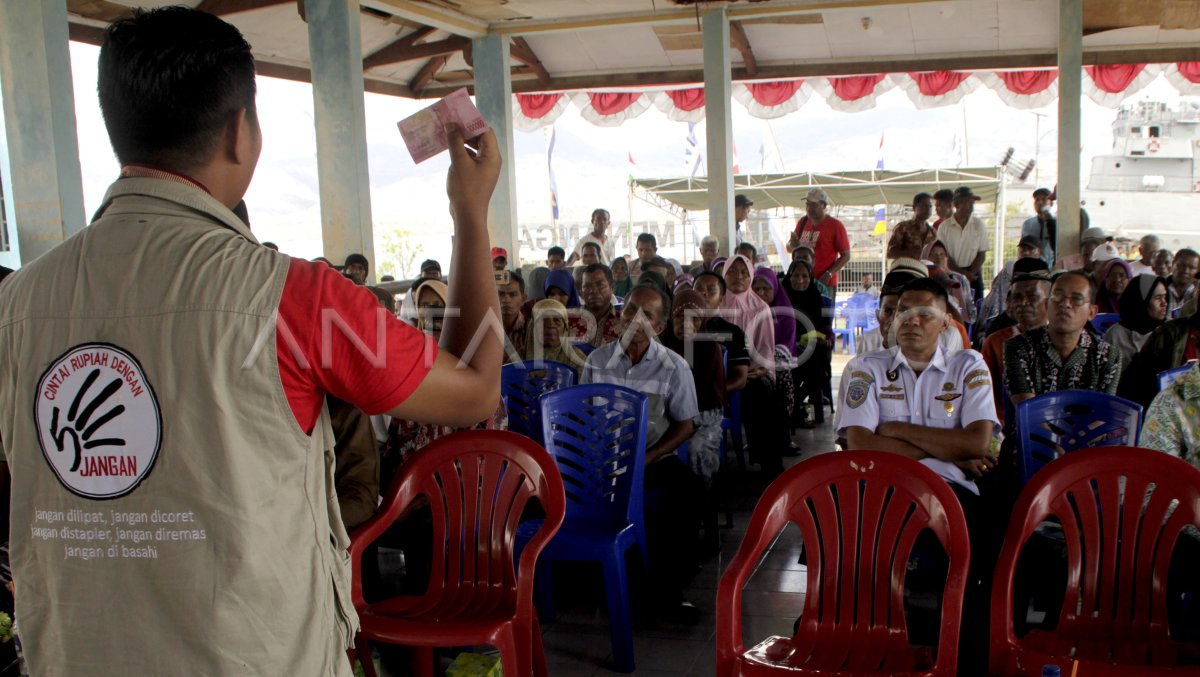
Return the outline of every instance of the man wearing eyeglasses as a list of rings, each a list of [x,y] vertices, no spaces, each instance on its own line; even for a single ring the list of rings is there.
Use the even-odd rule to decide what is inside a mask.
[[[1058,390],[1083,389],[1115,394],[1120,374],[1119,350],[1089,333],[1084,328],[1097,312],[1093,303],[1095,284],[1089,276],[1080,271],[1069,271],[1056,275],[1051,286],[1048,309],[1048,323],[1046,327],[1021,333],[1004,344],[1005,386],[1014,405],[1042,394]]]

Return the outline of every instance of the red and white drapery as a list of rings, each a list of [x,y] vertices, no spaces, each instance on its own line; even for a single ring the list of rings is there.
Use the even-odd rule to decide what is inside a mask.
[[[942,71],[736,83],[732,95],[754,118],[773,119],[796,111],[816,94],[832,108],[841,112],[858,112],[874,108],[878,96],[898,86],[919,109],[953,105],[981,85],[990,88],[1009,106],[1026,109],[1042,107],[1053,101],[1058,93],[1056,69],[982,72]],[[553,124],[571,102],[579,109],[583,117],[598,126],[615,126],[639,116],[654,105],[672,120],[696,123],[705,119],[705,98],[703,86],[655,91],[610,91],[515,95],[513,109],[516,129],[530,131]],[[1149,84],[1161,72],[1182,95],[1200,95],[1200,61],[1161,65],[1129,64],[1089,66],[1084,69],[1083,94],[1102,106],[1114,107]]]

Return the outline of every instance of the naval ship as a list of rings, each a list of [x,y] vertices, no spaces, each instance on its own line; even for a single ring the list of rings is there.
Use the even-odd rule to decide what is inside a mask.
[[[1200,99],[1184,98],[1175,111],[1163,102],[1143,101],[1121,108],[1113,125],[1113,146],[1111,154],[1093,158],[1089,180],[1081,195],[1081,201],[1090,216],[1091,225],[1101,227],[1118,238],[1136,240],[1146,234],[1158,234],[1165,248],[1176,250],[1182,247],[1200,248]]]

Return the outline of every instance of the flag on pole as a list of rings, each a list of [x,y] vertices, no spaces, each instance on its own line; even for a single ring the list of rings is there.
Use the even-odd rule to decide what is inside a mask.
[[[684,165],[685,163],[685,171],[690,172],[690,177],[694,178],[702,165],[703,157],[698,145],[698,141],[695,132],[696,123],[688,122],[688,134],[686,139]]]
[[[632,155],[631,151],[627,151],[628,164],[629,176],[629,181],[632,183],[634,179],[634,170],[636,163]]]
[[[873,235],[881,236],[887,233],[886,210],[886,205],[876,205],[875,214],[876,220]]]
[[[879,155],[876,167],[877,170],[884,170],[884,132],[881,132],[881,136],[879,146]]]
[[[741,173],[738,157],[737,151],[736,142],[733,142],[732,147],[733,158],[732,163],[732,171],[735,175]]]
[[[547,140],[547,165],[549,178],[550,200],[552,211],[552,219],[555,223],[559,218],[559,203],[557,191],[556,181],[552,164],[552,160],[556,139],[556,134],[553,124],[547,128],[545,133]]]

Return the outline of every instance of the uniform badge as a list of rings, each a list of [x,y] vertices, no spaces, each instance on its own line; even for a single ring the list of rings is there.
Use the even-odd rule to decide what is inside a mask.
[[[944,383],[943,386],[943,391],[946,392],[952,391],[954,387],[951,383]]]
[[[893,369],[886,372],[886,377],[889,382],[896,381],[898,378],[898,369]]]
[[[888,385],[881,388],[881,391],[886,392],[902,392],[903,390],[902,388],[892,385]]]
[[[854,380],[848,386],[846,398],[847,404],[851,409],[855,409],[862,405],[867,399],[869,388],[869,384],[861,380]]]
[[[944,393],[935,397],[936,400],[943,402],[944,408],[947,416],[953,415],[955,408],[953,401],[961,397],[961,393]],[[954,387],[950,384],[945,384],[946,389],[948,390]]]

